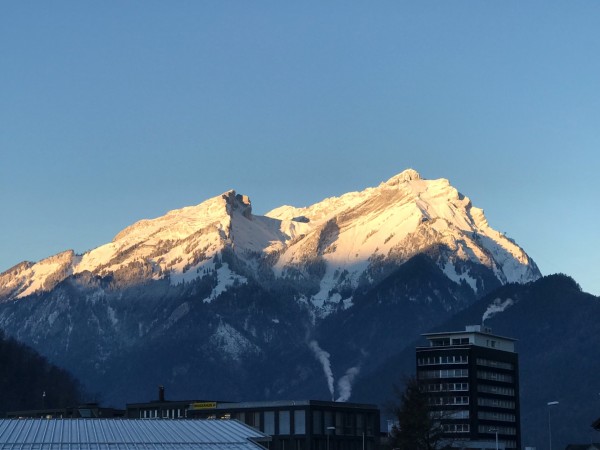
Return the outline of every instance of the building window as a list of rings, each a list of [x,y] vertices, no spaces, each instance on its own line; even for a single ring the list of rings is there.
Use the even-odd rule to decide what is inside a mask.
[[[477,358],[476,361],[477,365],[481,365],[491,367],[503,369],[512,370],[514,369],[514,365],[511,363],[492,360],[481,358]]]
[[[375,416],[372,414],[368,414],[366,418],[367,419],[366,428],[366,432],[367,436],[374,436],[375,424]],[[377,427],[379,427],[379,423],[377,423]]]
[[[468,424],[445,424],[441,427],[443,427],[443,431],[447,433],[469,433],[470,431],[470,425]]]
[[[264,433],[271,436],[275,435],[275,416],[274,411],[266,411],[264,414]]]
[[[489,398],[480,397],[478,400],[478,406],[485,406],[501,408],[510,409],[515,409],[515,402],[510,400],[495,399]]]
[[[343,424],[344,426],[343,417],[343,413],[338,411],[335,415],[335,431],[336,435],[343,435],[344,433],[344,429]]]
[[[427,400],[429,400],[429,404],[434,406],[439,405],[469,405],[469,396],[453,396],[443,397],[437,396],[435,397],[431,397]]]
[[[333,413],[330,411],[325,411],[324,414],[324,420],[325,432],[329,434],[328,428],[333,427],[334,423],[333,422]]]
[[[498,386],[494,386],[482,384],[479,384],[477,388],[479,392],[497,394],[497,395],[514,396],[515,394],[514,388]]]
[[[498,433],[504,435],[516,435],[516,429],[515,427],[499,426],[494,425],[493,427],[498,430]],[[484,434],[488,434],[489,432],[490,426],[488,425],[479,425],[478,430],[479,433]]]
[[[427,370],[418,372],[418,379],[426,379],[449,378],[464,378],[468,377],[468,369],[450,369],[446,370]]]
[[[511,383],[513,382],[513,376],[508,374],[493,372],[481,371],[477,371],[477,377],[481,379],[488,380],[504,382]]]
[[[449,356],[429,356],[419,357],[417,361],[418,366],[438,365],[443,364],[468,364],[468,355],[451,355]]]
[[[305,411],[303,410],[295,410],[294,413],[294,434],[298,435],[299,434],[306,434],[306,426]]]
[[[361,437],[365,430],[364,421],[364,415],[362,414],[357,414],[356,417],[356,434]]]
[[[284,435],[289,435],[290,433],[290,411],[279,411],[279,434]]]
[[[250,426],[255,428],[258,430],[260,430],[261,423],[260,418],[260,412],[248,412],[246,415],[246,419],[245,423]]]
[[[314,410],[316,411],[313,411],[313,434],[319,435],[323,434],[322,412],[318,410]]]
[[[440,419],[453,419],[451,420],[460,419],[469,419],[470,415],[468,410],[443,410],[439,411],[433,411],[434,416]]]
[[[438,346],[449,346],[450,344],[450,339],[448,338],[440,338],[436,339],[432,339],[430,340],[431,346],[437,347]]]
[[[492,412],[482,411],[478,413],[478,419],[511,422],[515,422],[516,419],[514,414],[505,413],[499,412]]]

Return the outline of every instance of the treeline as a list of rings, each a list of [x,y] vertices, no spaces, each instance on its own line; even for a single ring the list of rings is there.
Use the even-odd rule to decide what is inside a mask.
[[[45,358],[29,347],[7,336],[0,329],[0,417],[4,417],[5,413],[9,411],[54,408],[60,408],[77,405],[81,398],[81,389],[77,380],[66,371],[48,362]]]

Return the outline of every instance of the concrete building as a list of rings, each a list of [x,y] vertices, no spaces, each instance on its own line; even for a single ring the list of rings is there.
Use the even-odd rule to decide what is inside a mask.
[[[428,394],[431,407],[437,414],[444,430],[444,436],[453,447],[461,448],[514,450],[521,448],[518,365],[518,358],[513,339],[492,334],[490,329],[477,325],[466,327],[465,331],[432,333],[422,335],[429,341],[429,346],[416,348],[417,378],[422,387]]]

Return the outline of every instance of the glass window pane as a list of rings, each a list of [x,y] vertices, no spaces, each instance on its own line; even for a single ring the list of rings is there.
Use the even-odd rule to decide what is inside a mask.
[[[294,411],[294,433],[297,434],[306,434],[305,415],[305,411],[303,410],[298,410]]]
[[[322,435],[323,433],[322,411],[313,411],[313,434],[318,435]]]
[[[264,433],[271,436],[275,434],[275,420],[274,411],[266,411],[264,414]]]
[[[279,411],[279,434],[290,434],[290,411]]]

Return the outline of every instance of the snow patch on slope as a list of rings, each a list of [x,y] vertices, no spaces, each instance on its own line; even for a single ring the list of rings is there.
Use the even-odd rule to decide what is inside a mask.
[[[215,346],[233,360],[239,360],[244,354],[251,353],[255,354],[260,353],[260,349],[246,338],[234,328],[230,325],[222,321],[210,338],[210,343]]]
[[[477,280],[470,276],[468,272],[464,273],[458,274],[454,265],[451,261],[447,261],[442,269],[443,273],[451,280],[460,285],[463,280],[469,284],[474,293],[477,293]]]
[[[209,303],[216,299],[220,294],[224,292],[230,287],[239,284],[246,284],[248,280],[245,277],[241,276],[230,270],[228,263],[223,263],[221,267],[217,271],[218,283],[216,287],[214,287],[210,295],[203,300],[204,303]]]

